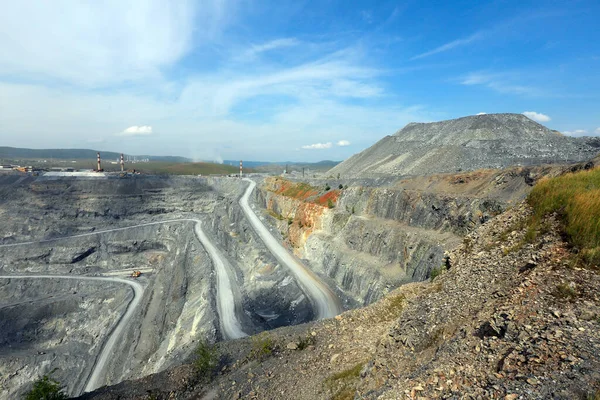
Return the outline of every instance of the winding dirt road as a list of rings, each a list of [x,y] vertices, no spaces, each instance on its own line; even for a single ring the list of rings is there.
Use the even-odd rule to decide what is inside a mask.
[[[34,244],[40,244],[113,232],[155,225],[180,222],[195,222],[194,233],[211,258],[217,277],[217,305],[220,322],[225,338],[234,339],[246,336],[235,313],[236,300],[241,301],[234,296],[228,274],[228,268],[231,268],[226,259],[213,243],[208,238],[202,229],[200,219],[173,219],[104,230],[64,237],[42,240],[0,245],[0,248],[23,246]],[[106,277],[92,277],[81,275],[3,275],[0,279],[74,279],[107,281],[127,284],[133,288],[134,296],[117,325],[105,342],[90,374],[84,392],[92,391],[100,386],[100,378],[113,348],[140,303],[144,289],[142,285],[135,281],[118,278]]]
[[[198,238],[212,259],[215,268],[217,279],[217,306],[224,335],[230,339],[237,339],[248,335],[242,330],[241,325],[235,313],[235,299],[228,274],[228,269],[231,270],[231,266],[227,265],[227,260],[208,238],[201,227],[201,221],[197,221],[195,228],[195,232]]]
[[[285,249],[269,231],[257,216],[251,208],[248,202],[250,196],[256,185],[254,181],[247,178],[242,179],[250,183],[239,202],[242,209],[251,224],[263,242],[276,259],[283,265],[287,266],[295,277],[302,289],[308,297],[315,308],[318,319],[329,318],[336,316],[342,312],[342,307],[339,299],[329,287],[324,283],[311,271]]]
[[[127,306],[126,310],[119,320],[107,339],[103,344],[100,352],[89,375],[84,391],[89,392],[101,386],[100,380],[106,364],[110,356],[115,345],[120,338],[140,303],[144,289],[142,285],[136,281],[119,278],[105,277],[97,277],[62,275],[3,275],[0,279],[66,279],[77,280],[104,281],[129,285],[133,290],[133,297]]]

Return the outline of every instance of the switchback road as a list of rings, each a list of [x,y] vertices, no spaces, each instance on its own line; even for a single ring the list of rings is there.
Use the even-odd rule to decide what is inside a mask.
[[[227,260],[208,238],[202,229],[200,219],[174,219],[134,225],[126,227],[101,230],[83,234],[57,238],[0,245],[1,248],[31,245],[48,243],[61,240],[65,240],[142,227],[163,224],[181,222],[195,222],[194,233],[211,258],[217,278],[217,307],[223,334],[227,339],[234,339],[246,336],[235,313],[235,305],[241,303],[241,299],[235,297],[232,289],[227,270],[230,267]],[[0,275],[0,279],[11,279],[15,278],[30,279],[74,279],[107,281],[128,284],[134,290],[134,296],[127,308],[126,312],[121,318],[119,322],[104,344],[86,384],[85,392],[91,391],[99,387],[103,369],[116,342],[121,336],[125,328],[139,304],[143,293],[143,287],[137,282],[120,278],[104,277],[93,277],[81,275]]]

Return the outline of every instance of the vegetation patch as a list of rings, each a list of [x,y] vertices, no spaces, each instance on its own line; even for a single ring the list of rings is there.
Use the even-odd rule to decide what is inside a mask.
[[[218,363],[218,359],[216,349],[213,345],[210,345],[204,342],[200,342],[195,352],[196,354],[196,359],[194,363],[199,375],[202,377],[210,377],[214,371]]]
[[[275,349],[275,344],[273,338],[267,334],[260,334],[252,337],[252,348],[248,357],[250,359],[257,360],[261,361],[271,356]]]
[[[433,281],[436,277],[440,275],[447,270],[445,265],[441,265],[441,266],[433,268],[431,271],[430,276],[430,280]]]
[[[325,381],[325,385],[334,393],[331,398],[334,400],[349,400],[354,399],[356,388],[356,384],[360,376],[360,373],[363,367],[364,363],[359,363],[349,369],[342,371],[331,376]]]
[[[557,285],[553,293],[554,296],[560,299],[569,300],[573,300],[577,298],[578,296],[577,292],[574,288],[569,285],[565,283],[564,283]]]
[[[282,215],[272,210],[267,210],[268,214],[275,218],[276,219],[281,221],[285,220],[285,217]]]
[[[584,260],[591,264],[600,264],[600,167],[591,170],[572,173],[549,179],[544,179],[537,183],[528,197],[528,202],[534,210],[534,214],[530,222],[530,227],[537,227],[546,216],[553,213],[558,215],[563,224],[564,231],[570,243],[578,248]]]
[[[406,297],[402,294],[392,296],[388,296],[383,300],[381,308],[378,314],[380,322],[391,321],[397,319],[400,314],[404,308]]]
[[[34,382],[33,387],[30,391],[26,393],[24,399],[27,400],[62,400],[68,398],[59,382],[52,379],[47,375],[44,375],[43,377]]]
[[[299,337],[297,346],[298,350],[303,350],[310,346],[315,344],[316,342],[316,338],[310,334],[308,334],[304,337]]]

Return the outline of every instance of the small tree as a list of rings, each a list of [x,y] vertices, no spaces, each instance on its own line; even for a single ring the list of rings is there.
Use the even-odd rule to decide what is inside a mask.
[[[210,345],[203,341],[199,343],[199,344],[196,350],[196,356],[195,365],[198,372],[202,377],[209,377],[213,372],[217,365],[218,360],[216,350],[214,346]]]
[[[26,393],[24,399],[27,400],[63,400],[68,398],[59,382],[52,379],[47,375],[44,375],[43,377],[34,382],[33,387],[30,391]]]

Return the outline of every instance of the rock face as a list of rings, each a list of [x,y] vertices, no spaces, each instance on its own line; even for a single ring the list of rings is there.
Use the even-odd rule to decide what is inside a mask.
[[[587,139],[566,137],[539,124],[520,114],[487,114],[431,123],[410,123],[392,136],[387,136],[371,147],[357,154],[330,170],[329,175],[347,177],[376,177],[394,175],[422,175],[473,170],[484,168],[499,168],[516,165],[538,165],[544,163],[569,162],[578,162],[592,158],[599,150],[597,142]]]
[[[447,176],[416,177],[385,185],[365,186],[362,182],[352,183],[347,188],[341,181],[334,184],[313,181],[308,188],[304,182],[294,182],[280,178],[268,178],[256,193],[256,202],[268,210],[265,219],[275,226],[291,249],[325,279],[330,279],[351,301],[350,306],[371,304],[393,289],[403,284],[428,279],[432,269],[444,264],[444,251],[455,246],[462,241],[462,237],[525,196],[535,180],[552,172],[553,168],[512,168],[501,171],[480,171]],[[315,193],[311,198],[322,198],[323,194],[333,192],[340,185],[344,188],[335,196],[336,202],[332,208],[305,200],[306,193]]]

